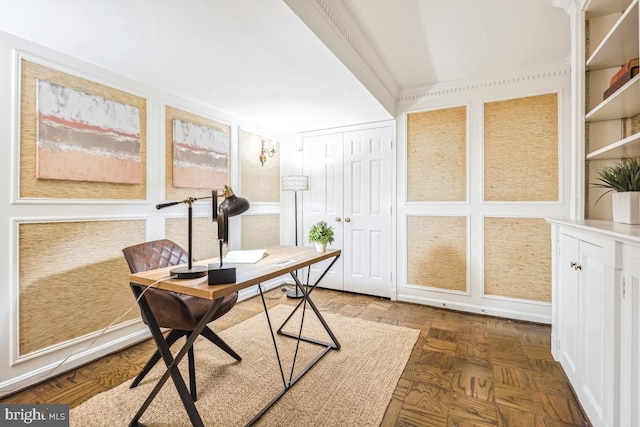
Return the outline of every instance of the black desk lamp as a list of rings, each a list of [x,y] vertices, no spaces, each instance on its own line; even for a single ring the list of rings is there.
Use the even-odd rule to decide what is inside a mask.
[[[171,270],[169,273],[179,279],[190,279],[202,277],[208,274],[210,266],[192,266],[192,217],[193,219],[192,209],[193,203],[198,200],[207,199],[213,199],[212,203],[213,219],[217,221],[218,225],[218,231],[220,258],[220,264],[222,268],[222,244],[228,242],[228,217],[238,215],[249,209],[250,205],[246,199],[236,196],[230,187],[225,185],[220,195],[226,199],[217,207],[218,190],[213,190],[212,195],[198,198],[192,197],[187,198],[181,201],[169,202],[156,205],[157,210],[183,203],[188,204],[188,251],[189,255],[187,267],[178,267]]]

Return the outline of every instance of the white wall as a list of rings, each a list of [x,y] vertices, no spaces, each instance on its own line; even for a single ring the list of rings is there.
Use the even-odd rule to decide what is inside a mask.
[[[238,185],[238,127],[249,128],[286,143],[286,137],[260,128],[216,109],[128,78],[0,31],[0,168],[3,178],[0,182],[1,207],[0,212],[0,241],[4,242],[0,258],[0,281],[5,297],[0,299],[0,373],[0,395],[5,395],[48,377],[53,376],[147,337],[147,327],[140,322],[133,322],[101,336],[89,349],[84,349],[98,333],[55,346],[48,350],[17,361],[18,326],[18,261],[17,220],[45,220],[122,219],[145,219],[147,223],[147,239],[164,238],[164,212],[155,210],[155,204],[164,200],[164,105],[168,104],[207,117],[231,124],[231,186]],[[28,200],[19,198],[19,55],[43,63],[47,66],[144,97],[148,99],[147,142],[147,200],[137,201],[97,200]],[[208,205],[195,204],[193,216],[206,216],[210,214]],[[231,244],[239,248],[239,237],[237,233],[231,236]],[[68,356],[63,365],[54,372],[50,371]],[[87,291],[90,292],[92,284],[87,284]]]
[[[573,144],[570,133],[571,113],[570,67],[567,62],[542,68],[525,70],[517,74],[489,76],[470,80],[440,84],[407,92],[402,95],[398,106],[397,127],[397,237],[397,299],[466,311],[547,323],[551,323],[551,303],[497,297],[489,297],[483,294],[483,215],[531,218],[569,218],[572,200],[571,187],[571,148]],[[557,93],[559,106],[558,116],[559,154],[559,198],[558,202],[529,203],[499,202],[483,203],[481,199],[483,192],[482,148],[483,134],[483,103],[538,95],[546,93]],[[468,202],[408,203],[406,197],[407,192],[406,173],[407,140],[406,113],[448,108],[466,105],[468,114],[467,133],[467,187],[469,194]],[[405,233],[407,217],[415,215],[461,215],[469,217],[468,242],[468,292],[463,293],[438,289],[407,285],[407,237]],[[528,159],[518,159],[524,162]]]

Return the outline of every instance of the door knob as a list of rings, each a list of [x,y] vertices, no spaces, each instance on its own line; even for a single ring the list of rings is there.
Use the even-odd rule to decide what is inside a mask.
[[[340,217],[336,217],[335,220],[336,222],[340,222],[341,220],[341,218]]]
[[[350,218],[348,217],[346,217],[345,220],[345,222],[350,222]]]

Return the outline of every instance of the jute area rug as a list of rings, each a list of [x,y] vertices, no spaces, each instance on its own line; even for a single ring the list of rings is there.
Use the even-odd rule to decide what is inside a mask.
[[[257,426],[379,426],[397,383],[419,334],[418,330],[367,321],[329,313],[322,313],[342,346],[340,350],[332,350],[317,364],[258,421]],[[239,363],[202,337],[195,342],[197,388],[198,396],[196,406],[206,426],[244,426],[282,389],[282,381],[265,315],[261,313],[218,334],[244,359]],[[129,381],[107,392],[100,394],[70,411],[71,426],[127,426],[164,371],[164,363],[160,361],[137,388],[129,389]],[[145,426],[190,426],[190,421],[170,378],[140,420]],[[276,335],[286,380],[290,374],[292,357],[295,350],[295,340]],[[328,337],[312,310],[307,310],[304,320],[303,335],[328,341]],[[318,354],[320,347],[303,342],[298,352],[295,373]],[[269,310],[274,328],[279,327],[291,310],[291,306],[279,305]],[[285,329],[297,333],[300,319],[298,313]],[[187,360],[186,356],[181,363],[180,369],[188,387]],[[176,352],[185,340],[180,340],[171,348]]]

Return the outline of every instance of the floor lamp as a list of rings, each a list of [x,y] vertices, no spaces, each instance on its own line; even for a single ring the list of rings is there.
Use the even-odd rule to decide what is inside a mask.
[[[293,191],[294,193],[295,236],[295,245],[298,246],[298,215],[297,210],[298,206],[297,193],[300,191],[309,191],[309,177],[301,175],[294,175],[290,176],[282,176],[282,191]],[[287,297],[292,298],[303,298],[303,294],[296,285],[294,289],[287,292]]]

